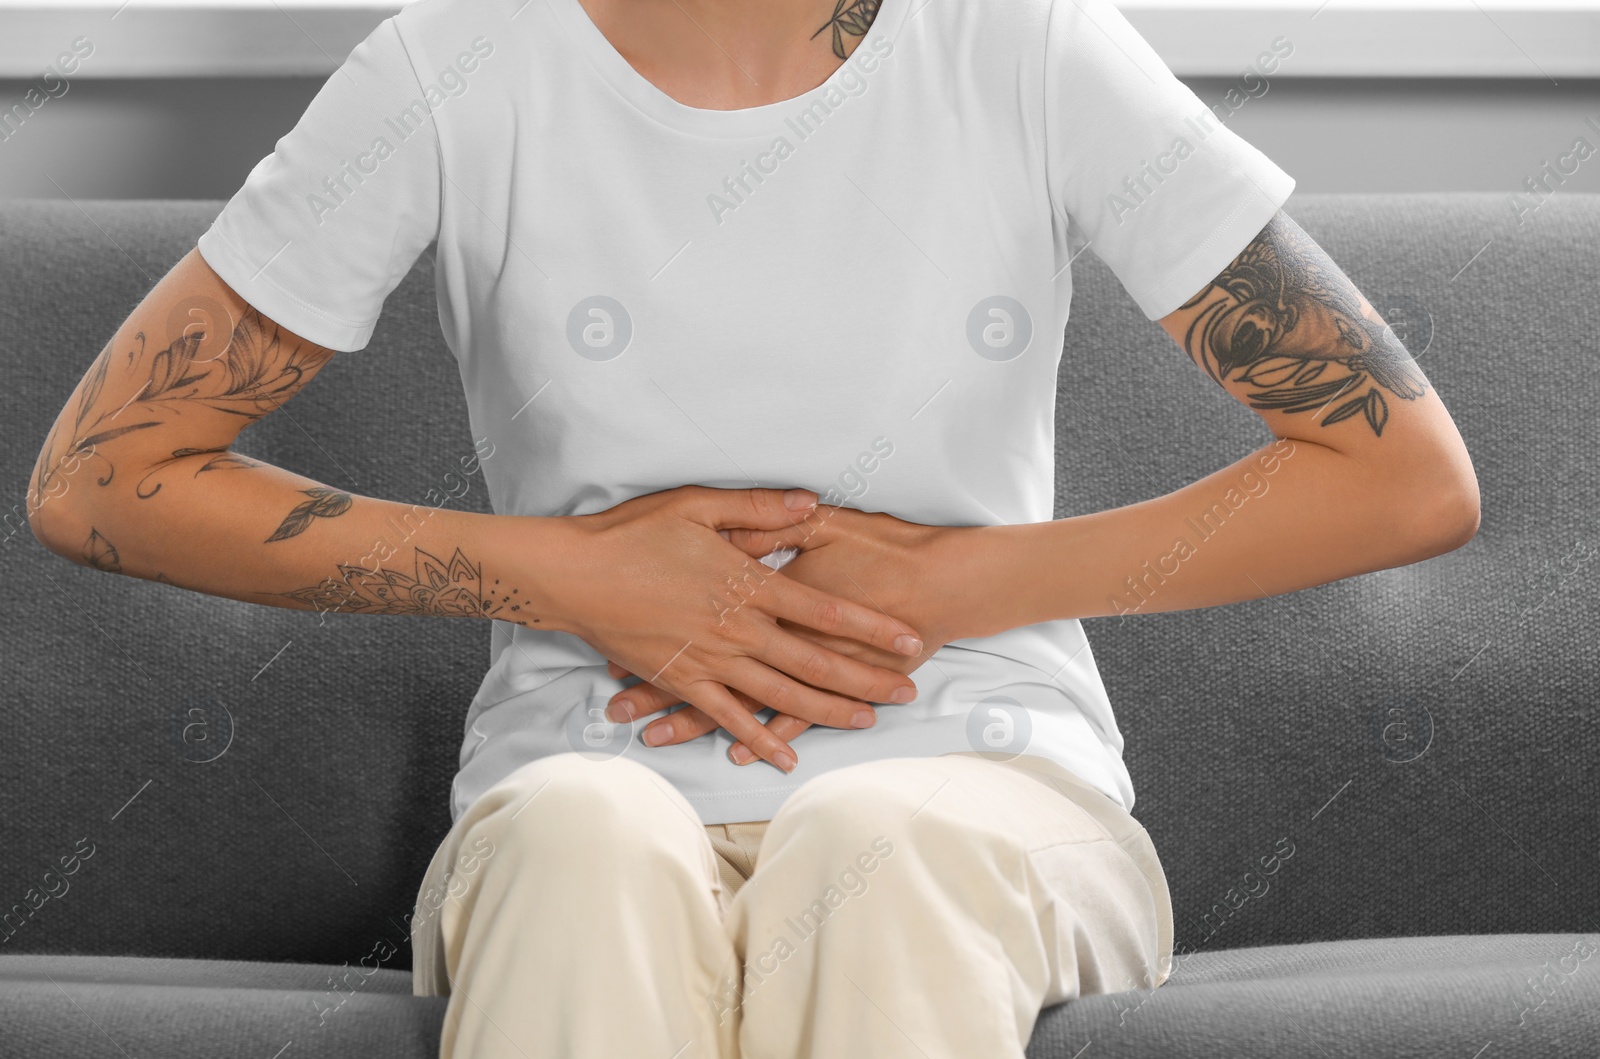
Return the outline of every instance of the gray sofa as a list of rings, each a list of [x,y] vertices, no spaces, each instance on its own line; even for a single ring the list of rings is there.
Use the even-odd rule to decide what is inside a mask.
[[[1086,623],[1125,737],[1140,818],[1162,854],[1177,911],[1177,970],[1161,990],[1086,997],[1042,1013],[1029,1057],[1600,1057],[1600,911],[1596,686],[1600,683],[1600,459],[1600,197],[1561,192],[1520,229],[1501,195],[1297,196],[1286,207],[1396,325],[1452,411],[1475,459],[1482,489],[1482,529],[1464,549],[1427,561],[1285,596],[1196,611]],[[221,202],[0,201],[4,536],[0,543],[4,721],[0,743],[0,1055],[23,1057],[433,1057],[445,1001],[412,997],[403,922],[432,851],[445,832],[463,714],[489,658],[489,625],[472,621],[316,614],[253,606],[77,567],[43,550],[24,521],[24,481],[49,424],[88,362],[155,281],[197,241]],[[1256,417],[1209,384],[1091,253],[1074,263],[1076,295],[1060,377],[1057,517],[1114,506],[1174,490],[1271,439]],[[426,254],[393,296],[368,350],[341,355],[291,406],[245,431],[240,450],[365,495],[418,502],[436,488],[464,508],[488,511],[482,478],[459,473],[471,445],[457,370],[435,322],[432,260]]]

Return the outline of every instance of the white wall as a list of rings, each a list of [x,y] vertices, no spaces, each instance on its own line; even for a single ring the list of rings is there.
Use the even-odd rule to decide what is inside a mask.
[[[1474,190],[1510,193],[1583,136],[1600,151],[1600,80],[1562,81],[1507,79],[1375,79],[1278,77],[1263,95],[1246,101],[1228,123],[1297,179],[1299,191],[1358,191]],[[80,79],[0,143],[0,197],[145,198],[229,198],[253,166],[295,122],[323,80],[322,78]],[[1600,154],[1569,177],[1562,191],[1600,192]],[[1231,78],[1185,78],[1202,102],[1222,101]],[[0,101],[22,97],[28,82],[0,79]]]
[[[1467,190],[1512,193],[1584,138],[1600,151],[1600,0],[1115,0],[1135,27],[1205,103],[1221,103],[1250,61],[1279,36],[1292,42],[1292,56],[1247,87],[1262,94],[1247,100],[1227,122],[1295,177],[1302,192]],[[407,0],[0,0],[0,197],[145,198],[227,198],[297,119],[324,80],[371,28]],[[91,55],[51,85],[66,90],[30,115],[17,105],[77,36]],[[1561,192],[1600,192],[1600,155],[1566,179]]]

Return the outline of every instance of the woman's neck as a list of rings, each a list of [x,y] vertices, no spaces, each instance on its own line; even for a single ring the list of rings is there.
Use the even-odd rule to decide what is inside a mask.
[[[793,98],[815,88],[830,76],[862,40],[878,11],[879,0],[579,0],[594,23],[635,70],[669,96],[686,105],[704,109],[743,109]]]

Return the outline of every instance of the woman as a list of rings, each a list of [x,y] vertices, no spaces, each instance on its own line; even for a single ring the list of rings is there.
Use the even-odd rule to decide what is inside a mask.
[[[1280,209],[1294,181],[1214,119],[1105,0],[1031,0],[981,9],[946,1],[420,0],[384,22],[355,50],[183,260],[131,315],[60,414],[32,482],[39,539],[77,561],[236,599],[320,611],[482,616],[495,621],[492,663],[468,712],[449,830],[423,879],[412,924],[416,992],[449,996],[441,1056],[1021,1056],[1041,1007],[1083,995],[1159,986],[1171,971],[1172,904],[1153,845],[1137,821],[1117,728],[1079,618],[1217,605],[1415,561],[1460,545],[1476,530],[1477,484],[1448,412],[1364,297]],[[412,508],[336,490],[230,451],[240,428],[292,398],[336,352],[365,347],[386,296],[433,243],[444,336],[457,359],[496,515],[437,511],[396,539]],[[1139,304],[1228,394],[1258,410],[1277,441],[1170,495],[1090,516],[1053,521],[1054,401],[1074,256],[1091,248]],[[91,485],[60,487],[85,459],[104,468]]]

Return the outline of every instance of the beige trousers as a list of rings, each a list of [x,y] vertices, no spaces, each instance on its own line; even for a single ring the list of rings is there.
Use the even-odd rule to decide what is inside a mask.
[[[964,753],[883,759],[832,770],[801,784],[770,821],[705,825],[683,795],[653,770],[630,758],[562,754],[531,761],[481,796],[449,831],[426,872],[411,923],[415,995],[448,995],[440,1059],[901,1059],[1020,1059],[1041,1008],[1083,995],[1159,987],[1172,968],[1173,923],[1165,877],[1145,828],[1103,793],[1045,758]]]

